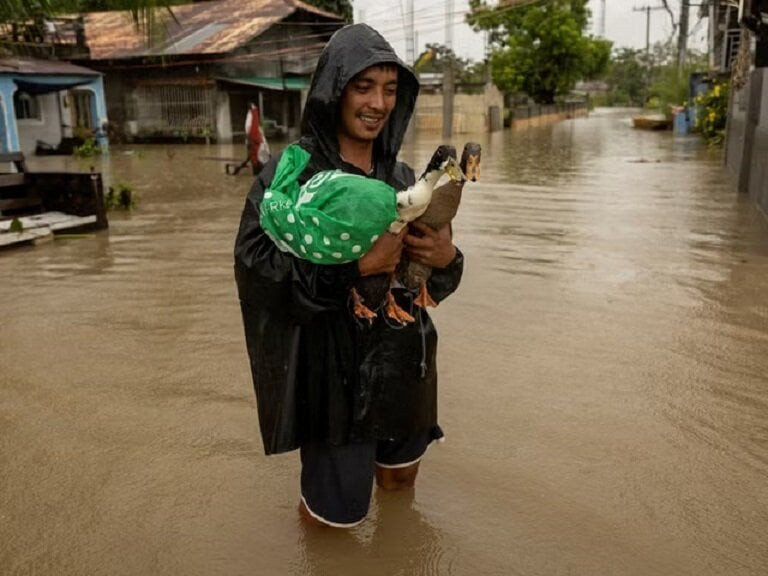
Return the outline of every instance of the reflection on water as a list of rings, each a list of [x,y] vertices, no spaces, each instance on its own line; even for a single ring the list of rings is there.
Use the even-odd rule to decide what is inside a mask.
[[[429,576],[448,575],[453,573],[451,555],[456,552],[441,539],[439,530],[435,529],[416,508],[411,491],[396,493],[377,492],[371,509],[370,520],[357,529],[351,531],[306,529],[302,531],[300,558],[292,567],[292,573],[310,576],[332,576],[349,573],[352,566],[357,573],[373,576]]]
[[[749,201],[730,189],[718,150],[704,148],[696,138],[632,130],[627,111],[599,111],[590,117],[520,131],[473,135],[483,146],[482,182],[468,183],[454,230],[467,262],[462,288],[434,312],[440,332],[441,420],[448,441],[429,450],[415,494],[375,494],[370,519],[351,532],[305,530],[297,520],[298,459],[295,454],[266,458],[262,453],[232,272],[232,243],[251,176],[227,176],[224,165],[244,156],[240,146],[116,146],[108,157],[90,160],[109,183],[129,182],[139,201],[133,213],[112,213],[108,231],[0,253],[0,566],[10,574],[230,574],[326,574],[756,575],[768,572],[768,389],[768,227]],[[436,135],[415,134],[402,156],[420,171],[439,142]],[[32,169],[88,169],[89,163],[72,158],[42,157],[28,160]]]

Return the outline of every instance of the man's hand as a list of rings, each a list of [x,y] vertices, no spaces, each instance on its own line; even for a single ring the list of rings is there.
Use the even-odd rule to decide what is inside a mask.
[[[409,256],[413,261],[436,268],[443,268],[452,262],[456,254],[456,249],[452,242],[451,228],[449,224],[436,231],[424,223],[414,222],[410,225],[420,232],[421,236],[410,234],[405,237],[406,250]]]
[[[395,235],[388,232],[383,233],[376,241],[371,248],[358,262],[358,266],[361,276],[366,276],[370,275],[394,272],[400,261],[402,251],[404,246],[403,242],[407,232],[407,227],[403,227],[399,234]]]

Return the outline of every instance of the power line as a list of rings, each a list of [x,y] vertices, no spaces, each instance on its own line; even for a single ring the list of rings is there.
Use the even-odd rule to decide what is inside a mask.
[[[418,48],[418,35],[427,36],[437,36],[441,29],[448,44],[454,44],[456,26],[467,25],[463,33],[472,29],[465,20],[470,11],[465,8],[455,9],[452,2],[439,0],[413,8],[414,0],[406,0],[406,8],[403,7],[403,0],[399,0],[397,6],[400,11],[399,18],[393,16],[391,7],[358,9],[359,21],[373,25],[390,43],[405,47],[405,60],[411,64],[415,59]],[[493,8],[489,13],[498,14],[544,2],[545,0],[511,0],[507,6]],[[481,59],[487,55],[487,32],[473,32],[480,40],[482,52]]]
[[[648,5],[640,7],[632,7],[633,12],[646,12],[646,57],[648,57],[650,49],[650,17],[651,11],[659,10],[663,10],[667,9],[663,6],[652,6]]]

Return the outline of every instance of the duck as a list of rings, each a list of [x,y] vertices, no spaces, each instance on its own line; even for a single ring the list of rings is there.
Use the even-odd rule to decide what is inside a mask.
[[[424,223],[436,231],[451,223],[457,212],[460,203],[464,185],[467,180],[475,182],[480,178],[481,145],[475,142],[467,142],[463,149],[459,166],[466,179],[452,180],[445,183],[433,191],[431,201],[428,208],[414,221]],[[401,283],[411,291],[418,291],[418,295],[414,300],[414,304],[423,308],[438,306],[427,290],[427,282],[431,276],[432,268],[425,264],[409,260],[405,252],[396,273]]]
[[[388,227],[387,232],[398,235],[402,229],[425,213],[431,202],[434,188],[443,175],[448,175],[452,181],[463,181],[464,177],[456,158],[456,149],[452,146],[443,144],[438,146],[432,155],[424,171],[414,184],[403,190],[396,192],[396,218]],[[396,277],[392,274],[382,278],[382,275],[368,276],[359,278],[352,290],[353,309],[355,316],[372,321],[377,315],[368,304],[376,303],[377,307],[382,301],[386,302],[385,310],[386,316],[402,324],[415,321],[413,316],[398,306],[390,290]]]

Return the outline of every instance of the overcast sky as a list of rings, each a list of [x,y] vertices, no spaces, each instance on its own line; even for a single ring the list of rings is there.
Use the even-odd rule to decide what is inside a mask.
[[[644,48],[646,43],[646,12],[634,10],[645,6],[662,7],[662,0],[605,0],[605,37],[619,47]],[[356,21],[368,23],[384,35],[403,59],[408,60],[406,45],[407,15],[408,0],[353,0]],[[421,53],[427,43],[448,44],[451,38],[446,35],[446,19],[451,2],[444,0],[413,0],[414,12],[413,16],[416,32],[415,56]],[[468,8],[468,0],[453,0],[453,10],[449,13],[452,26],[452,48],[458,56],[466,59],[481,60],[485,52],[485,34],[473,32],[463,21]],[[672,26],[669,15],[665,10],[658,9],[650,11],[650,43],[665,41],[672,33]],[[703,50],[706,45],[707,19],[698,24],[698,8],[692,8],[690,22],[692,30],[690,45]],[[600,24],[601,0],[590,0],[589,4],[592,11],[591,33],[598,35]],[[677,18],[680,0],[668,0]]]

